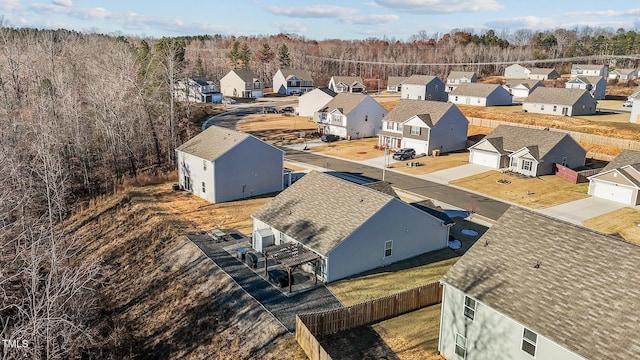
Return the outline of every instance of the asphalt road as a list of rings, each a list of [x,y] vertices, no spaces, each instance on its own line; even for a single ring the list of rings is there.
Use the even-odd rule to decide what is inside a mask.
[[[466,191],[440,184],[398,173],[387,171],[384,178],[395,187],[431,198],[464,209],[474,206],[477,214],[496,221],[510,206],[509,204]],[[358,173],[381,181],[382,175],[382,170],[377,168],[349,161],[341,160],[307,152],[283,148],[286,159],[338,171]],[[244,116],[261,112],[263,106],[275,106],[270,102],[235,107],[228,112],[211,117],[203,125],[203,130],[214,124],[220,126],[235,129],[238,121]],[[278,105],[283,103],[274,103]]]

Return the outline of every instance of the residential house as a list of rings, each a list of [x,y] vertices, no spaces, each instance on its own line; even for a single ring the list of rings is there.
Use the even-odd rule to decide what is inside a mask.
[[[576,168],[584,166],[586,158],[586,150],[567,133],[554,131],[507,125],[500,125],[483,139],[469,148],[470,153],[469,163],[487,166],[494,169],[504,169],[530,176],[539,176],[553,174],[555,163],[571,168]]]
[[[458,84],[465,83],[473,83],[477,82],[477,77],[475,72],[469,71],[451,71],[447,79],[446,87],[445,91],[449,92],[455,89]]]
[[[541,68],[533,67],[529,69],[528,79],[539,80],[548,80],[560,78],[561,74],[556,70],[552,68]]]
[[[632,206],[640,205],[640,151],[637,151],[625,149],[597,174],[590,176],[588,193],[592,196],[618,202]]]
[[[298,101],[297,114],[301,116],[313,118],[315,113],[324,107],[330,101],[336,96],[335,92],[326,87],[317,88],[306,93],[299,97]]]
[[[178,168],[179,183],[181,188],[207,200],[213,203],[225,202],[282,190],[283,186],[284,152],[280,149],[265,142],[249,134],[217,126],[211,126],[176,149]]]
[[[452,91],[448,94],[449,102],[456,104],[461,104],[477,106],[495,106],[508,105],[512,104],[512,96],[505,88],[496,84],[463,83],[460,84]]]
[[[314,83],[310,72],[306,70],[296,69],[279,69],[273,77],[273,91],[283,95],[302,94],[314,89]]]
[[[604,77],[596,76],[577,76],[572,78],[565,83],[565,88],[572,89],[583,89],[588,91],[596,100],[600,100],[605,99],[607,82]]]
[[[504,71],[504,76],[505,78],[514,79],[528,79],[531,72],[531,70],[526,67],[523,66],[518,64],[513,64],[511,65],[506,67]]]
[[[324,134],[332,134],[344,139],[359,138],[376,136],[382,125],[382,118],[388,113],[383,107],[370,96],[361,94],[339,93],[314,115],[314,119],[318,124],[318,131]]]
[[[333,76],[330,80],[328,87],[333,91],[337,93],[360,93],[365,92],[366,94],[366,89],[362,78],[354,76]]]
[[[608,65],[599,65],[577,64],[572,64],[571,75],[572,77],[579,76],[599,76],[604,78],[608,77],[609,70],[608,69]]]
[[[528,97],[531,92],[540,86],[544,86],[540,80],[524,79],[511,79],[506,82],[503,86],[512,96],[514,98],[524,98]]]
[[[432,154],[434,149],[444,153],[464,149],[466,145],[468,125],[468,120],[454,104],[444,102],[413,100],[402,99],[383,119],[382,131],[378,133],[378,145],[393,148],[414,148],[418,154]]]
[[[554,115],[573,116],[595,114],[597,102],[587,90],[581,89],[551,88],[552,87],[537,87],[523,103],[522,108],[523,112],[528,112]]]
[[[636,324],[640,324],[640,294],[637,290],[640,278],[637,266],[640,262],[640,246],[623,240],[618,236],[604,234],[512,205],[498,220],[450,269],[442,278],[443,292],[438,349],[440,354],[450,360],[466,359],[563,360],[605,359],[613,358],[628,359],[637,358],[640,350]]]
[[[316,274],[322,281],[331,282],[431,251],[447,247],[450,224],[391,195],[326,174],[313,171],[304,176],[252,214],[254,237],[253,247],[258,251],[270,250],[264,245],[274,245],[288,244],[305,252],[314,254],[317,259],[315,268],[310,264],[303,265],[303,269]],[[268,242],[258,240],[268,238]]]
[[[190,78],[182,80],[177,80],[175,91],[174,93],[178,101],[184,101],[200,103],[205,103],[220,102],[222,98],[217,85],[212,81],[207,81],[202,78]]]
[[[412,75],[403,82],[401,93],[401,98],[404,99],[424,100],[441,101],[447,101],[447,96],[444,83],[436,76],[422,75]]]
[[[229,97],[252,98],[258,98],[263,97],[264,89],[264,83],[250,70],[243,70],[233,69],[220,80],[220,89],[223,96]]]
[[[616,69],[611,71],[608,76],[610,80],[611,79],[622,81],[627,81],[636,79],[638,76],[638,70],[636,69],[624,69],[620,68],[622,69]]]
[[[390,92],[401,92],[402,83],[408,78],[406,77],[394,76],[390,76],[388,77],[387,86],[387,91]]]

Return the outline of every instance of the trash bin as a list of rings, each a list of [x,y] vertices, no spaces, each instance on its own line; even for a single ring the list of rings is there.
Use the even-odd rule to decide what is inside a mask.
[[[242,262],[245,262],[246,254],[247,252],[245,248],[243,247],[239,247],[238,249],[237,247],[238,257]]]
[[[250,267],[255,269],[256,267],[257,269],[257,263],[258,259],[256,255],[253,253],[247,253],[246,256],[246,264]]]
[[[440,149],[436,149],[432,150],[432,155],[435,157],[440,155]]]

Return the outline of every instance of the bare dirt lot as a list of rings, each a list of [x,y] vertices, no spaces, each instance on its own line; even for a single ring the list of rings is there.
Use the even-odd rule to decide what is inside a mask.
[[[374,138],[368,138],[353,140],[343,140],[325,144],[320,146],[316,146],[312,148],[312,152],[317,153],[334,156],[351,160],[365,160],[385,155],[383,150],[375,149],[374,146],[378,144],[378,137]]]
[[[247,116],[240,120],[237,126],[238,130],[247,132],[264,140],[277,145],[285,145],[304,142],[306,140],[300,137],[302,132],[306,137],[317,130],[317,124],[309,120],[309,118],[289,115],[285,114],[255,114]]]

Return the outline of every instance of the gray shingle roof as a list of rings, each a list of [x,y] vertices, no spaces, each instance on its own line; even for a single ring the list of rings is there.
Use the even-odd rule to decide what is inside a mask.
[[[409,204],[413,206],[420,210],[430,214],[437,218],[441,220],[445,225],[454,224],[454,222],[449,215],[447,215],[445,211],[440,206],[436,206],[431,200],[425,200]]]
[[[330,100],[321,111],[325,111],[330,112],[336,109],[340,109],[341,113],[345,115],[349,113],[354,109],[368,97],[368,95],[347,93],[339,93]]]
[[[532,67],[534,68],[529,68],[531,74],[542,75],[547,75],[556,70],[553,68],[544,68]]]
[[[502,146],[504,151],[513,152],[519,150],[525,147],[537,146],[538,150],[539,159],[542,158],[562,140],[566,137],[571,136],[566,133],[561,132],[537,129],[506,125],[500,125],[484,138],[489,139],[502,138]],[[495,146],[498,144],[493,142],[491,143]]]
[[[383,120],[386,121],[403,122],[414,116],[426,114],[430,116],[431,123],[430,127],[438,122],[448,110],[455,106],[454,104],[450,103],[435,101],[430,101],[406,99],[401,99],[395,107],[385,116]]]
[[[567,82],[571,83],[580,82],[587,84],[595,85],[603,79],[603,77],[599,76],[578,76],[574,77]]]
[[[500,89],[504,90],[500,85],[494,84],[470,83],[462,83],[449,93],[451,95],[459,95],[479,97],[487,97],[495,91]]]
[[[357,82],[361,82],[359,83],[363,84],[363,80],[361,77],[351,76],[333,76],[334,81],[335,85],[341,82],[345,84],[350,86],[354,83]]]
[[[581,89],[555,88],[549,87],[537,87],[529,96],[525,101],[527,103],[531,103],[552,104],[572,106],[585,94],[589,94],[587,90]]]
[[[475,72],[471,71],[451,71],[448,76],[448,79],[456,79],[465,78],[472,79],[475,74]]]
[[[640,151],[638,151],[625,149],[604,167],[601,172],[605,172],[610,170],[619,168],[626,165],[630,165],[640,163]]]
[[[599,70],[603,68],[605,66],[603,65],[599,65],[581,64],[573,64],[572,67],[572,69],[576,69],[593,70]]]
[[[517,207],[512,205],[502,216],[443,277],[444,282],[467,293],[482,303],[513,319],[541,335],[586,358],[593,359],[605,359],[613,357],[624,359],[637,358],[640,353],[640,338],[638,332],[640,321],[640,273],[640,246],[626,242],[618,237],[603,234]]]
[[[312,81],[311,73],[309,71],[300,69],[280,69],[280,70],[283,75],[285,79],[289,79],[291,76],[295,76],[297,78],[301,80],[308,81]]]
[[[621,75],[628,75],[633,72],[637,71],[636,69],[626,68],[619,68],[612,71],[613,72],[617,73]]]
[[[640,164],[633,164],[635,165],[631,165],[623,167],[617,170],[630,181],[637,187],[640,187],[640,181],[638,169],[638,165],[640,165]]]
[[[419,85],[425,85],[436,79],[436,76],[426,75],[418,75],[414,74],[407,78],[403,83],[404,84]]]
[[[316,89],[319,90],[323,92],[332,97],[334,97],[338,94],[337,93],[327,87],[321,87]]]
[[[388,195],[392,196],[396,198],[399,198],[398,194],[395,191],[389,182],[383,181],[377,181],[370,183],[366,183],[361,186],[364,186],[370,188]]]
[[[512,88],[521,84],[525,85],[529,90],[537,84],[540,84],[537,86],[543,86],[541,81],[539,80],[527,79],[514,79],[507,81],[505,84],[507,87]]]
[[[256,80],[259,80],[253,71],[249,70],[248,70],[235,69],[231,71],[234,72],[246,83],[253,83],[255,79]]]
[[[394,197],[370,188],[363,186],[323,173],[312,171],[303,177],[255,212],[252,216],[295,239],[321,254],[325,255],[341,241],[393,199]]]
[[[389,76],[388,79],[387,84],[390,85],[399,85],[403,83],[407,78],[408,77],[393,76]]]
[[[203,159],[214,160],[250,136],[249,134],[217,126],[211,126],[186,142],[177,148],[177,150],[196,156]]]

